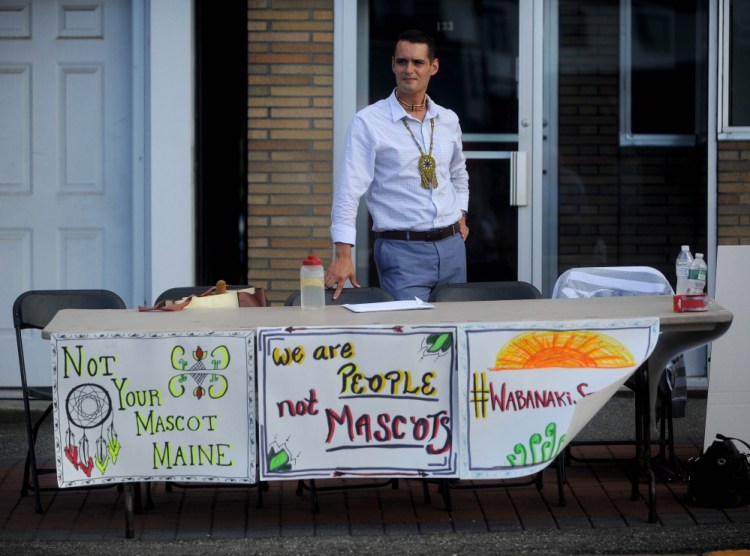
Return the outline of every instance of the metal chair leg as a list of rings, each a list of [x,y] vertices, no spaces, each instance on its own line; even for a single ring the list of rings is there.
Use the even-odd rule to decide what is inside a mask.
[[[647,363],[643,365],[646,369],[643,375],[643,388],[641,388],[641,400],[642,404],[641,408],[643,425],[642,430],[643,439],[642,452],[642,460],[648,486],[648,523],[657,523],[656,506],[656,481],[655,474],[652,467],[651,454],[651,431],[650,394],[648,388],[648,368]]]
[[[268,489],[268,483],[264,481],[260,481],[256,486],[258,494],[256,504],[256,508],[260,509],[263,508],[263,491]]]
[[[644,449],[645,444],[644,431],[644,422],[645,416],[644,412],[648,412],[648,407],[644,401],[643,394],[648,388],[648,370],[646,364],[642,364],[636,371],[636,386],[634,394],[635,416],[636,427],[635,428],[635,457],[633,461],[633,467],[631,481],[631,500],[635,501],[640,497],[639,486],[641,471],[643,467]]]
[[[125,493],[125,513],[126,529],[125,534],[126,538],[134,538],[134,487],[133,483],[126,483],[124,487]]]
[[[450,483],[448,479],[441,479],[439,482],[439,492],[442,496],[444,502],[444,506],[445,510],[449,512],[452,511],[452,502],[450,492]]]
[[[32,425],[30,406],[28,397],[25,394],[24,399],[25,418],[27,429],[28,450],[24,470],[24,480],[21,492],[22,496],[26,496],[29,489],[29,477],[31,480],[31,488],[33,491],[35,512],[42,515],[44,512],[41,502],[41,497],[35,449],[36,440],[41,426],[49,415],[52,409],[52,404],[47,407],[41,417]]]
[[[429,481],[425,479],[422,480],[423,499],[425,504],[431,504],[431,495],[429,489]]]
[[[567,481],[565,474],[565,450],[564,452],[559,453],[555,460],[558,491],[558,506],[565,507],[567,503],[566,500],[564,486]]]

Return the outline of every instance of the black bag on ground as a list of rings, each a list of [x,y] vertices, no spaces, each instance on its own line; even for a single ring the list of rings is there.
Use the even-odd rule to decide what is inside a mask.
[[[750,464],[748,460],[749,455],[740,452],[734,442],[739,442],[750,449],[750,445],[739,439],[727,437],[718,433],[716,439],[706,450],[702,456],[688,459],[688,469],[687,502],[693,505],[720,508],[726,508],[735,507],[750,503]]]

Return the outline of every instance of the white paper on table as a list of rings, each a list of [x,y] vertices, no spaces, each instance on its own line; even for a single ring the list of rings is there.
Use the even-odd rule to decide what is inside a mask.
[[[415,297],[415,300],[406,300],[383,302],[366,303],[358,304],[344,304],[343,307],[357,313],[364,312],[395,311],[401,310],[428,309],[434,308],[434,306]]]

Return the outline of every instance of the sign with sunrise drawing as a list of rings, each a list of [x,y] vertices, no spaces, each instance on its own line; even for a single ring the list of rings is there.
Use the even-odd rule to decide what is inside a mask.
[[[660,326],[657,318],[631,320],[607,320],[509,323],[466,325],[459,330],[459,400],[461,477],[466,479],[509,478],[531,475],[549,465],[555,457],[576,435],[627,379],[650,355],[657,341]]]

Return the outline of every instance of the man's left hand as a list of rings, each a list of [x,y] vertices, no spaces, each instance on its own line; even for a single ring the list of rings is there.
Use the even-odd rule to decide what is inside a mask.
[[[459,225],[460,227],[459,232],[463,240],[466,241],[467,238],[469,234],[469,229],[467,225],[466,224],[466,219],[465,214],[462,216],[459,221]]]

